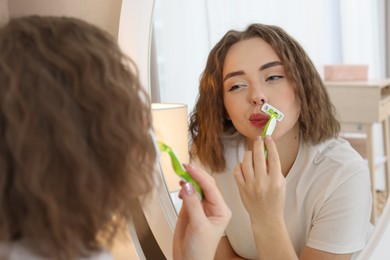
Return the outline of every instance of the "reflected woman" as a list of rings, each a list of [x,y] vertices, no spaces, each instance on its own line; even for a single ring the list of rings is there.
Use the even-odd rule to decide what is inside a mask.
[[[372,199],[370,189],[370,175],[366,163],[348,142],[338,137],[340,126],[335,117],[335,112],[321,79],[310,59],[298,42],[279,27],[253,23],[243,31],[232,30],[226,33],[210,52],[200,83],[198,99],[191,116],[190,131],[192,137],[191,160],[212,173],[220,190],[233,213],[232,219],[228,226],[217,251],[217,259],[243,258],[252,259],[348,259],[364,248],[370,229],[370,219]],[[260,137],[270,116],[260,110],[264,103],[268,103],[284,113],[283,121],[278,122],[272,136]],[[264,152],[264,145],[267,150],[267,158]]]

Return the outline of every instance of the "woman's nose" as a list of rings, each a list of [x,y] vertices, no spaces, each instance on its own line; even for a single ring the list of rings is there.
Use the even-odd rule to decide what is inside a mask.
[[[254,90],[251,95],[251,103],[255,105],[263,105],[265,102],[266,98],[264,94],[261,90]]]

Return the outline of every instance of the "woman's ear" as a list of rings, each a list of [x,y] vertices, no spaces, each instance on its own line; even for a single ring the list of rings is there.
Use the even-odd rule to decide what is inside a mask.
[[[0,27],[4,25],[8,22],[9,18],[9,13],[8,0],[0,0]]]

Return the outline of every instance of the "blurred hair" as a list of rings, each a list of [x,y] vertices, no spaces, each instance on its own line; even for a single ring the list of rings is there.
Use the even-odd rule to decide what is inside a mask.
[[[28,241],[28,247],[36,253],[55,259],[73,259],[102,248],[106,243],[110,243],[120,224],[111,222],[113,218],[128,220],[130,216],[130,203],[133,198],[151,188],[152,169],[156,153],[148,131],[151,126],[150,103],[138,79],[135,64],[122,53],[115,41],[109,34],[92,25],[74,18],[28,16],[12,20],[0,30],[0,157],[0,242],[8,244],[18,240]]]
[[[0,27],[1,27],[8,22],[9,18],[9,7],[8,0],[0,0]]]
[[[256,37],[261,38],[270,45],[281,60],[287,73],[287,77],[294,87],[296,95],[300,102],[300,112],[299,123],[301,136],[306,143],[317,144],[325,140],[338,135],[340,128],[339,122],[335,119],[335,110],[329,98],[320,76],[312,62],[299,43],[295,40],[282,29],[276,26],[260,24],[251,24],[244,31],[229,30],[214,47],[209,54],[206,66],[200,79],[199,94],[194,109],[191,114],[189,128],[192,142],[191,156],[197,156],[201,162],[215,172],[223,171],[226,166],[223,143],[221,139],[224,134],[230,134],[236,132],[236,130],[227,116],[223,101],[223,66],[226,55],[230,47],[240,41]]]

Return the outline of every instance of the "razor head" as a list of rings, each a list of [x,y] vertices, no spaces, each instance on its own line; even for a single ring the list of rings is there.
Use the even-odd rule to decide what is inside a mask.
[[[265,102],[261,108],[262,111],[270,116],[274,116],[279,123],[282,119],[283,119],[284,115],[283,113],[271,105]]]

